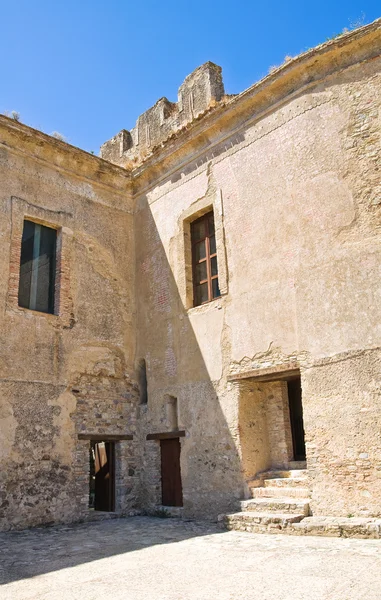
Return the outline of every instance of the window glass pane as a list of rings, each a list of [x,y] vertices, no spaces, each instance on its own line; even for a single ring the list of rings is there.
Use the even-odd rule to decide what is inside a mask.
[[[45,312],[54,313],[54,294],[55,272],[55,262],[56,230],[47,227],[41,226],[37,282],[37,290],[35,310]]]
[[[195,304],[196,306],[208,301],[208,285],[209,284],[206,283],[199,285],[198,284],[195,288]]]
[[[217,258],[216,256],[212,258],[211,259],[211,275],[212,277],[218,274],[217,262]]]
[[[211,255],[216,253],[216,246],[215,235],[214,235],[210,237],[210,253]]]
[[[54,313],[54,290],[56,263],[56,230],[30,221],[25,221],[23,231],[20,266],[19,299],[19,305],[26,308],[43,312]]]
[[[212,211],[208,216],[208,223],[209,235],[210,235],[214,234],[215,230],[214,223],[214,215]]]
[[[218,278],[212,280],[212,288],[213,298],[216,298],[220,296],[221,295],[220,292],[218,284]]]
[[[207,260],[196,265],[195,270],[195,283],[197,284],[202,281],[207,279]]]
[[[30,292],[31,278],[33,262],[34,231],[34,223],[25,220],[23,230],[21,250],[20,268],[19,291],[19,306],[29,308]]]
[[[195,245],[195,261],[197,262],[200,260],[205,258],[206,256],[206,250],[205,241],[203,241]]]
[[[195,241],[205,238],[206,234],[206,221],[203,217],[203,219],[196,221],[195,222],[191,224],[192,234],[192,240]]]

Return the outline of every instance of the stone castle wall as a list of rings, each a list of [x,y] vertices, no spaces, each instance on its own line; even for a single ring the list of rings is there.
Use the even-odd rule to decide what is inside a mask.
[[[138,341],[137,353],[148,361],[149,389],[147,432],[165,427],[164,415],[166,394],[177,396],[181,426],[187,433],[181,442],[185,513],[202,515],[229,510],[236,499],[244,496],[246,482],[258,472],[287,462],[291,445],[284,418],[270,391],[259,399],[256,383],[249,384],[251,371],[287,371],[291,363],[301,371],[307,447],[307,464],[312,476],[314,514],[379,514],[381,457],[376,429],[381,427],[378,350],[381,342],[379,285],[380,245],[379,230],[380,190],[379,186],[381,62],[373,43],[368,45],[369,59],[357,63],[356,54],[337,72],[325,56],[325,74],[285,95],[286,83],[261,116],[245,107],[241,117],[216,117],[198,136],[209,136],[209,146],[201,153],[197,134],[148,159],[139,172],[142,191],[137,198],[136,230],[141,232],[137,244]],[[193,309],[189,285],[189,222],[212,207],[216,218],[218,259],[223,283],[221,299]],[[354,357],[363,352],[357,360],[368,376],[352,370]],[[237,386],[233,378],[246,375],[248,384]],[[331,373],[334,390],[326,387],[327,368]],[[252,446],[247,442],[250,423],[253,434]],[[283,76],[295,85],[293,71]],[[336,64],[349,59],[337,53]],[[170,163],[172,175],[164,177]],[[318,366],[324,358],[330,366]],[[220,141],[223,124],[224,144]]]
[[[220,67],[208,61],[188,76],[178,90],[178,102],[171,102],[166,98],[162,98],[151,108],[139,116],[135,127],[131,131],[123,130],[113,138],[102,145],[101,150],[102,158],[127,166],[138,163],[154,150],[182,130],[186,129],[191,122],[200,117],[222,100],[225,96]]]
[[[2,528],[31,526],[43,523],[69,521],[88,517],[89,479],[89,441],[78,440],[78,435],[89,433],[136,434],[136,411],[138,392],[134,377],[135,326],[134,321],[134,241],[132,203],[126,190],[127,178],[122,170],[5,118],[0,118],[0,279],[0,454],[2,465],[0,476],[0,523]],[[19,308],[17,300],[22,228],[25,217],[58,228],[56,316]],[[120,442],[117,502],[118,511],[128,511],[137,504],[139,468],[133,440]]]
[[[184,81],[176,104],[163,99],[141,116],[132,132],[123,131],[101,148],[104,161],[0,116],[0,375],[0,525],[4,529],[88,518],[89,441],[82,437],[94,435],[133,436],[117,443],[116,511],[120,514],[161,505],[159,441],[146,439],[149,434],[181,430],[181,464],[185,515],[214,518],[218,513],[235,508],[237,500],[247,494],[249,480],[262,470],[285,464],[290,456],[290,435],[284,399],[284,381],[258,382],[254,377],[297,369],[301,372],[308,467],[312,484],[313,514],[380,514],[381,482],[379,352],[381,346],[379,280],[380,252],[380,68],[381,28],[378,22],[300,56],[236,97],[225,96],[220,68],[207,62]],[[21,237],[24,217],[58,228],[57,292],[58,315],[47,315],[20,308],[17,301]],[[200,307],[193,307],[190,222],[213,208],[214,212],[221,297]],[[140,359],[147,361],[148,404],[140,404],[138,382]]]

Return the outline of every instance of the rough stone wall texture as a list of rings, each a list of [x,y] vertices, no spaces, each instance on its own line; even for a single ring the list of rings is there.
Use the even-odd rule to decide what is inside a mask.
[[[288,400],[287,385],[285,381],[272,383],[264,384],[263,383],[266,395],[266,414],[268,433],[268,442],[270,450],[271,467],[283,469],[287,467],[289,463],[293,458],[293,452],[290,420]]]
[[[122,170],[5,118],[0,118],[0,280],[0,452],[2,467],[0,475],[0,523],[2,528],[30,526],[50,522],[70,521],[88,517],[89,471],[89,442],[78,440],[78,433],[134,434],[136,429],[137,386],[134,382],[135,310],[134,279],[134,240],[132,206],[126,174]],[[56,316],[19,308],[17,300],[20,252],[24,217],[58,228]],[[121,442],[117,451],[121,468],[117,473],[117,508],[123,512],[136,505],[139,474],[134,442]]]
[[[202,174],[198,181],[186,188],[176,190],[179,195],[175,198],[166,197],[148,207],[145,197],[139,200],[139,210],[136,216],[136,229],[142,233],[137,245],[137,295],[140,299],[138,310],[138,335],[137,358],[145,358],[147,363],[148,395],[147,412],[141,426],[148,433],[166,431],[171,427],[167,417],[166,404],[168,395],[177,398],[178,412],[178,428],[186,430],[187,436],[181,439],[181,463],[185,514],[192,515],[215,516],[216,512],[234,504],[234,500],[242,494],[241,462],[234,438],[238,436],[238,430],[229,430],[224,410],[237,414],[237,393],[223,385],[219,388],[222,370],[222,359],[220,347],[223,312],[218,310],[219,302],[206,308],[213,311],[208,317],[204,314],[205,308],[185,310],[180,296],[175,276],[186,267],[178,246],[182,244],[182,212],[196,199],[204,195],[208,185],[207,174]],[[146,442],[146,452],[155,445],[151,442]]]
[[[272,426],[267,416],[268,409],[266,392],[263,385],[248,380],[239,383],[239,411],[238,415],[239,431],[239,441],[240,455],[245,482],[249,482],[254,479],[257,473],[267,470],[271,467],[271,448],[269,437],[269,425]],[[249,493],[249,487],[245,491],[245,496]]]
[[[236,383],[239,390],[238,420],[239,436],[238,444],[242,466],[242,472],[246,483],[252,485],[258,473],[272,469],[289,469],[289,464],[293,459],[293,453],[287,389],[287,385],[285,381],[261,382],[248,378]],[[249,497],[249,486],[245,485],[245,496]]]
[[[118,435],[130,434],[134,436],[134,440],[116,441],[116,481],[115,510],[121,514],[139,505],[140,457],[137,448],[137,412],[138,392],[136,384],[131,382],[123,362],[123,352],[118,348],[112,349],[108,344],[103,346],[83,346],[78,349],[72,365],[74,372],[70,373],[70,384],[72,392],[76,399],[76,410],[73,416],[75,427],[75,434]],[[88,503],[89,457],[89,441],[77,440],[76,447],[81,459],[76,461],[77,468],[76,477],[80,477],[82,483],[78,486],[81,493],[85,492],[83,503],[85,512]]]
[[[314,515],[353,516],[381,516],[380,500],[381,496],[381,410],[380,406],[381,390],[381,353],[378,349],[358,351],[323,359],[303,371],[302,384],[309,472],[313,490],[311,507]]]
[[[188,76],[178,90],[178,102],[171,102],[166,98],[159,99],[155,105],[139,116],[136,126],[131,131],[123,130],[101,146],[101,158],[127,166],[131,166],[144,158],[177,132],[185,128],[190,123],[212,108],[223,99],[225,93],[221,73],[221,68],[213,63],[208,62],[198,68]]]
[[[377,447],[375,421],[370,426],[367,413],[357,408],[358,398],[369,395],[367,382],[379,380],[379,362],[368,362],[368,375],[354,380],[350,361],[331,364],[332,382],[337,375],[337,400],[321,398],[326,368],[313,369],[322,357],[349,356],[355,351],[380,347],[379,225],[380,203],[379,187],[381,59],[374,56],[380,34],[366,50],[356,42],[351,60],[340,48],[333,49],[331,58],[323,57],[315,79],[309,66],[309,84],[300,83],[274,105],[277,96],[266,92],[267,110],[258,116],[247,107],[241,113],[210,121],[209,144],[202,154],[202,133],[173,143],[169,152],[150,157],[139,171],[136,228],[141,234],[137,239],[138,355],[147,358],[149,389],[146,430],[162,430],[165,394],[178,397],[181,425],[188,434],[182,441],[182,471],[186,514],[215,514],[224,504],[226,509],[245,492],[245,480],[268,464],[281,465],[292,459],[290,433],[284,404],[267,397],[267,407],[258,403],[256,436],[248,454],[247,419],[256,408],[242,397],[230,377],[257,369],[286,371],[291,363],[302,370],[308,465],[313,472],[314,497],[313,509],[316,514],[379,514],[380,484],[375,475],[380,466],[378,452],[363,448],[368,434]],[[190,308],[186,291],[189,239],[184,223],[199,215],[211,206],[220,218],[223,242],[217,249],[219,263],[226,265],[227,283],[221,298],[201,307]],[[269,445],[254,457],[261,430]],[[381,414],[380,396],[374,391],[372,411]],[[351,485],[368,477],[368,485],[351,492]],[[265,432],[258,420],[270,419],[273,411],[277,413]],[[327,454],[327,445],[340,447],[340,454]],[[344,457],[349,451],[355,457],[350,464]],[[341,455],[343,473],[337,473]],[[297,77],[289,73],[290,86]],[[225,143],[219,141],[224,126]],[[165,176],[169,164],[172,175]],[[350,410],[338,409],[349,404]]]
[[[132,133],[123,131],[101,149],[106,162],[0,116],[0,373],[0,455],[1,459],[0,522],[3,528],[88,518],[88,441],[78,439],[78,434],[132,434],[134,439],[117,443],[117,509],[121,514],[135,507],[151,508],[161,503],[159,441],[146,441],[147,434],[185,429],[185,437],[181,438],[181,464],[185,514],[210,517],[235,507],[236,500],[247,494],[247,481],[265,468],[286,463],[291,448],[283,383],[256,381],[254,375],[301,369],[308,466],[311,473],[314,514],[379,514],[381,466],[379,440],[381,405],[379,392],[381,332],[380,307],[380,151],[381,23],[377,22],[298,57],[233,99],[224,95],[220,68],[207,62],[184,81],[176,104],[163,99],[141,117]],[[56,315],[47,315],[18,308],[17,293],[22,227],[24,216],[58,228]],[[190,221],[214,209],[221,298],[200,307],[192,307]],[[139,363],[144,357],[147,366],[148,403],[140,406],[137,385]]]

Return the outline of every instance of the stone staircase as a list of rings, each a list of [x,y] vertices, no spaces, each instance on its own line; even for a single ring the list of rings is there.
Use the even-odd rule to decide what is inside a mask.
[[[255,479],[249,483],[251,498],[240,501],[240,511],[235,513],[220,515],[218,519],[227,529],[232,530],[248,531],[257,533],[268,532],[278,533],[301,521],[311,513],[309,504],[310,494],[307,470],[304,463],[290,463],[288,470],[272,470],[262,473]]]

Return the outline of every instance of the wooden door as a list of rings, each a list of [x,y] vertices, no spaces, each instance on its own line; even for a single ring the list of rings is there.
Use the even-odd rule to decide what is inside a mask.
[[[112,442],[100,442],[94,444],[95,480],[95,492],[94,509],[100,511],[113,512],[115,509],[115,444]]]
[[[183,506],[182,487],[180,465],[180,451],[181,447],[179,438],[172,439],[166,439],[160,440],[161,452],[161,470],[162,492],[162,506]]]
[[[303,418],[302,397],[301,382],[300,378],[299,378],[288,381],[288,390],[289,406],[292,436],[294,456],[294,460],[299,461],[303,461],[306,459],[305,440]]]

